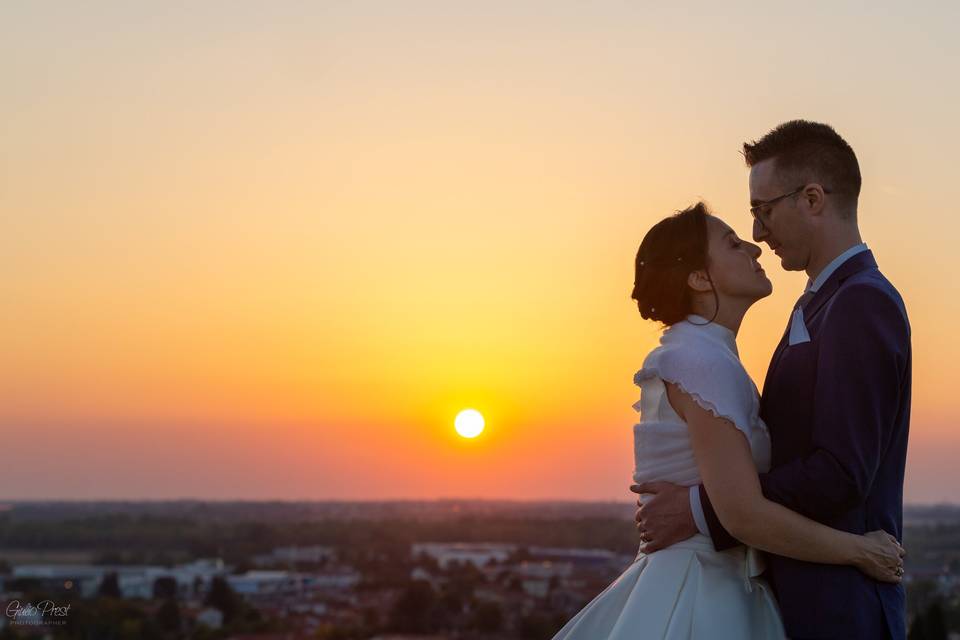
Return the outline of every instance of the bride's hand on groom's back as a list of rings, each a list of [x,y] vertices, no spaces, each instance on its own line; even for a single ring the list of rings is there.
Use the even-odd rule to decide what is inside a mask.
[[[638,509],[635,516],[636,526],[641,538],[641,551],[649,554],[691,537],[698,532],[689,504],[689,488],[665,482],[648,482],[631,485],[630,491],[646,496],[637,500]]]
[[[903,558],[906,553],[894,536],[882,530],[876,530],[860,536],[861,540],[859,547],[860,554],[854,565],[867,575],[876,580],[891,583],[900,583],[903,575]]]

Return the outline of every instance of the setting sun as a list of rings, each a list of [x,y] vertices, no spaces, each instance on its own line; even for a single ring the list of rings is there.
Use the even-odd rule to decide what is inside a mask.
[[[479,435],[483,432],[485,424],[483,416],[477,411],[473,409],[464,409],[456,416],[455,423],[455,429],[460,436],[467,438],[473,438]]]

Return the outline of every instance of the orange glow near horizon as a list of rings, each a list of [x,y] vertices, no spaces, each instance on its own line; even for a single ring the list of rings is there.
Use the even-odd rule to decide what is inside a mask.
[[[0,498],[145,498],[360,499],[459,497],[631,500],[633,374],[658,338],[659,328],[642,320],[629,297],[636,246],[653,222],[702,198],[743,237],[750,238],[746,172],[738,148],[784,119],[803,117],[831,122],[856,148],[865,178],[859,215],[864,238],[907,302],[913,328],[913,415],[906,498],[917,503],[948,500],[960,479],[955,325],[960,305],[951,285],[959,218],[950,206],[960,89],[950,78],[960,49],[950,29],[954,16],[928,16],[914,31],[904,32],[902,16],[832,14],[820,22],[835,47],[756,54],[788,18],[771,6],[763,15],[704,5],[693,15],[668,7],[552,5],[550,13],[505,3],[466,8],[424,1],[367,12],[350,5],[139,7],[117,2],[96,13],[80,7],[0,7],[0,69],[10,85],[0,106],[3,305],[0,321],[0,428],[8,454],[0,468]],[[775,292],[749,311],[738,340],[744,364],[759,385],[805,277],[785,272],[766,250],[761,258]],[[467,406],[481,412],[489,428],[472,441],[456,434],[450,418]],[[833,70],[806,89],[795,80],[823,67]]]

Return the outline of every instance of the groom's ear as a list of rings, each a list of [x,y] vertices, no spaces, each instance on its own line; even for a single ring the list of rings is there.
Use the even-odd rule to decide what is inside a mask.
[[[808,214],[816,216],[822,215],[825,207],[825,193],[823,187],[818,183],[809,183],[804,189],[800,195],[798,203]]]
[[[697,270],[690,273],[688,276],[687,282],[688,286],[696,292],[704,293],[709,292],[714,288],[705,270]]]

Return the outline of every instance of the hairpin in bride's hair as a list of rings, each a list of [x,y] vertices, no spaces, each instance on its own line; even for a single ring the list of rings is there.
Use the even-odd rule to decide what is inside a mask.
[[[650,264],[658,264],[662,266],[668,265],[672,262],[668,259],[663,261],[655,261]],[[643,267],[648,264],[648,260],[642,260],[639,262],[639,266]],[[683,257],[679,255],[676,259],[677,262],[683,262]]]

